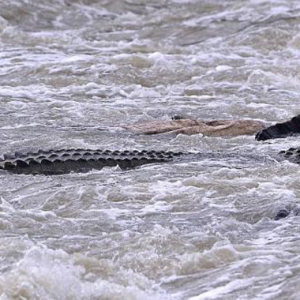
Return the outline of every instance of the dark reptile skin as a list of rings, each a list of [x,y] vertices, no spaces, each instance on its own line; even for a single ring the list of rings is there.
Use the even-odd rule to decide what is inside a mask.
[[[118,165],[123,169],[133,168],[144,164],[169,162],[184,154],[180,152],[154,151],[136,151],[138,150],[126,151],[96,150],[86,149],[62,149],[60,150],[40,150],[36,152],[21,153],[17,152],[12,155],[5,154],[0,161],[0,169],[5,170],[11,173],[20,174],[35,174],[53,175],[64,174],[72,172],[87,172],[93,169],[97,169],[99,170],[107,166],[116,166]]]
[[[299,164],[300,164],[300,147],[296,148],[289,148],[288,150],[282,151],[279,153],[282,155],[288,160],[294,163]]]
[[[256,134],[255,139],[259,141],[262,141],[270,139],[281,138],[298,134],[300,134],[300,115],[294,117],[290,120],[286,122],[282,123],[278,123],[267,128],[262,130]]]
[[[266,157],[249,154],[242,154],[234,152],[221,152],[189,153],[165,151],[158,151],[142,150],[144,151],[132,150],[117,151],[107,150],[77,149],[62,149],[60,150],[40,150],[36,152],[31,152],[23,153],[17,152],[13,154],[4,154],[0,161],[0,170],[4,170],[16,174],[33,174],[56,175],[74,172],[80,173],[89,171],[93,169],[102,169],[103,167],[118,166],[122,169],[127,169],[136,167],[141,165],[153,163],[163,163],[173,161],[180,157],[180,161],[185,158],[198,160],[220,158],[235,159],[239,157],[250,163],[256,161],[263,163],[267,163]],[[300,147],[298,148],[291,148],[285,151],[281,151],[274,159],[280,161],[284,158],[294,163],[300,164]]]

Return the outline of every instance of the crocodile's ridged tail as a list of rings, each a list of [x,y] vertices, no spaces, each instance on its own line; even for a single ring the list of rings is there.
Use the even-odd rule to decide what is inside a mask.
[[[296,148],[290,148],[287,150],[281,151],[280,154],[284,156],[284,158],[290,161],[291,162],[298,164],[300,164],[300,147]]]
[[[4,155],[0,162],[0,168],[9,172],[19,174],[35,174],[55,175],[73,172],[87,172],[93,169],[97,169],[99,170],[107,166],[115,166],[119,165],[121,169],[126,169],[150,163],[161,163],[171,161],[175,158],[184,154],[180,152],[156,151],[139,151],[135,150],[131,151],[90,150],[86,149],[64,149],[60,150],[40,150],[36,152],[20,153],[17,152],[12,155]]]
[[[300,115],[294,117],[290,120],[286,122],[282,123],[278,123],[260,131],[256,134],[255,139],[260,141],[261,140],[265,140],[278,138],[282,138],[293,135],[298,134],[300,134]]]

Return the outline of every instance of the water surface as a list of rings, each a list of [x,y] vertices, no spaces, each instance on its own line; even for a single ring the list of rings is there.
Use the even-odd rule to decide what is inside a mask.
[[[202,119],[252,119],[273,122],[284,121],[299,113],[300,81],[300,4],[297,0],[252,1],[140,0],[115,1],[77,0],[0,0],[0,153],[53,148],[152,149],[179,151],[237,151],[237,165],[240,153],[251,153],[268,157],[283,149],[299,145],[297,137],[262,143],[255,142],[253,135],[230,138],[216,138],[200,136],[144,136],[131,134],[121,129],[122,125],[155,120],[169,120],[173,114]],[[81,174],[71,174],[52,177],[0,174],[0,283],[1,299],[187,299],[192,300],[221,299],[298,299],[300,270],[299,253],[300,218],[292,213],[287,219],[274,221],[275,212],[284,207],[295,211],[299,205],[300,167],[288,162],[254,163],[236,166],[221,156],[211,160],[179,162],[159,165],[154,164],[127,171],[113,168]]]

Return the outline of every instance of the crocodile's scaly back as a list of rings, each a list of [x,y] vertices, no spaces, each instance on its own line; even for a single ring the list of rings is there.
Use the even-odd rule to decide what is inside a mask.
[[[132,168],[137,166],[152,163],[159,163],[171,161],[177,157],[184,154],[179,152],[157,151],[139,151],[135,150],[129,151],[92,150],[86,149],[63,149],[59,150],[40,150],[36,152],[21,153],[17,152],[12,155],[4,155],[2,159],[0,159],[0,168],[9,172],[19,174],[36,174],[55,175],[73,172],[86,172],[95,169],[99,170],[107,166],[115,166],[119,165],[122,169]]]

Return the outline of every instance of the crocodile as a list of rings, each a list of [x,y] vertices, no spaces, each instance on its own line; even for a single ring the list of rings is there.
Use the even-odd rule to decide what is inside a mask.
[[[232,159],[237,158],[247,160],[254,162],[260,161],[265,162],[268,158],[250,155],[238,156],[241,154],[236,152],[218,154],[217,152],[197,153],[164,151],[144,150],[140,151],[136,150],[126,150],[120,151],[93,149],[64,149],[54,150],[39,150],[35,152],[29,152],[25,153],[17,152],[13,154],[4,154],[3,158],[0,158],[0,170],[4,170],[16,174],[34,174],[55,175],[64,174],[72,172],[87,172],[93,169],[101,169],[108,166],[118,166],[122,169],[127,169],[151,163],[161,163],[173,161],[179,158],[193,158],[197,160],[219,157]],[[285,137],[291,135],[300,133],[300,114],[287,122],[279,123],[263,129],[256,134],[256,140],[266,140],[272,138]],[[295,163],[300,164],[300,148],[291,148],[286,151],[281,151],[280,154],[283,159],[287,159]],[[247,121],[238,121],[228,124],[224,120],[219,122],[214,121],[217,125],[232,126],[233,123],[237,128],[245,126],[250,124],[251,130],[257,129],[263,125],[260,122],[252,124]],[[280,156],[270,159],[280,161]]]
[[[87,172],[93,169],[99,170],[106,167],[118,166],[124,170],[147,164],[172,162],[181,161],[197,161],[224,160],[230,166],[240,166],[251,165],[259,163],[263,164],[270,162],[279,161],[283,159],[288,159],[293,162],[300,163],[300,149],[292,148],[286,151],[282,151],[279,155],[272,157],[267,157],[263,155],[247,153],[241,153],[237,151],[211,152],[197,152],[199,153],[187,152],[159,151],[151,150],[124,150],[120,151],[94,149],[81,149],[39,150],[35,152],[29,152],[25,153],[17,152],[13,154],[4,154],[0,161],[0,169],[14,174],[51,175],[56,175],[65,174],[73,172],[80,173]]]
[[[69,173],[73,171],[78,173],[87,172],[94,168],[98,170],[108,166],[118,166],[122,169],[127,169],[146,164],[153,163],[160,163],[174,161],[176,158],[185,155],[181,152],[163,151],[150,151],[145,150],[141,151],[135,150],[130,151],[128,150],[120,151],[83,149],[62,149],[58,150],[40,150],[36,152],[30,152],[24,153],[16,152],[13,154],[4,154],[0,161],[0,169],[5,170],[11,173],[20,174],[31,174],[35,175],[39,174],[50,175],[56,175]]]

